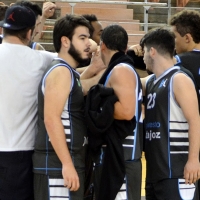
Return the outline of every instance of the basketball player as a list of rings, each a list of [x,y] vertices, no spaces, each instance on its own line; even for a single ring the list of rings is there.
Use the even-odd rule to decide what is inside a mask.
[[[175,36],[175,48],[178,55],[175,56],[176,59],[178,64],[180,63],[180,64],[191,72],[196,82],[199,97],[200,99],[200,83],[199,74],[200,52],[200,26],[199,28],[200,22],[200,16],[199,12],[191,10],[184,10],[172,16],[169,23],[172,27],[172,31],[174,32]],[[200,192],[200,182],[198,182],[198,189]]]
[[[84,191],[85,153],[87,142],[87,133],[83,110],[84,106],[84,98],[82,88],[80,81],[79,75],[75,70],[79,63],[82,62],[88,58],[91,44],[89,39],[90,35],[90,24],[84,17],[73,15],[66,15],[55,23],[53,34],[54,47],[58,53],[58,58],[55,58],[47,69],[40,83],[38,91],[38,103],[39,113],[38,122],[39,128],[36,140],[35,151],[33,156],[34,170],[34,174],[35,200],[49,200],[53,198],[58,198],[74,200],[79,200],[83,199]]]
[[[114,134],[120,144],[117,148],[121,149],[122,157],[115,161],[117,162],[112,169],[110,163],[112,157],[106,158],[106,152],[109,147],[101,148],[102,155],[97,158],[95,165],[95,193],[96,199],[114,199],[141,200],[141,172],[142,132],[141,108],[142,96],[141,85],[139,77],[137,73],[134,69],[134,65],[131,59],[125,54],[128,43],[128,35],[124,28],[118,25],[109,25],[102,31],[100,46],[101,57],[105,65],[108,66],[105,72],[99,82],[107,88],[112,88],[115,94],[118,98],[118,100],[114,105],[114,114],[113,112],[114,121],[111,126],[125,136],[123,140],[116,134]],[[123,166],[120,170],[124,173],[122,174],[115,166]],[[125,123],[134,123],[130,126],[126,126]],[[116,172],[120,172],[120,174],[116,173],[116,177],[112,172]],[[117,181],[114,183],[112,182],[116,178]],[[106,168],[105,166],[110,166],[110,169]],[[106,165],[108,158],[110,161]],[[104,139],[105,145],[106,143]]]
[[[179,200],[194,199],[194,195],[196,187],[195,183],[200,177],[199,158],[200,136],[199,138],[200,130],[199,116],[198,109],[198,102],[194,84],[187,74],[180,70],[180,66],[174,66],[173,56],[175,45],[174,38],[174,34],[168,30],[163,28],[159,28],[151,31],[146,34],[141,41],[141,45],[144,50],[144,61],[148,70],[152,71],[154,74],[142,80],[145,96],[146,96],[145,109],[145,125],[146,129],[145,144],[145,155],[147,164],[146,179],[146,199],[149,200],[174,199]]]

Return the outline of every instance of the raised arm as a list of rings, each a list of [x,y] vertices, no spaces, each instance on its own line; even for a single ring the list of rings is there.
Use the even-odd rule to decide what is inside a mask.
[[[93,85],[97,84],[99,80],[104,72],[106,67],[103,62],[100,55],[99,51],[98,50],[93,54],[90,65],[87,67],[86,68],[83,73],[82,73],[80,78],[83,89],[84,95],[86,95],[89,90]]]
[[[46,19],[47,19],[53,16],[55,11],[56,5],[54,3],[50,2],[44,2],[42,10],[41,22],[40,27],[40,32],[34,37],[34,41],[37,42],[38,42],[41,37],[41,35]]]

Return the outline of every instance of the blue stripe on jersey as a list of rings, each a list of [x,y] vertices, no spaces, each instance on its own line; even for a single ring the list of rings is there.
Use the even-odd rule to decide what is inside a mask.
[[[60,171],[61,169],[62,171],[62,168],[35,168],[33,169],[40,170],[47,170],[45,171],[50,170],[56,170],[54,171],[58,170]]]
[[[171,170],[171,166],[170,151],[170,137],[169,126],[170,112],[170,101],[168,101],[168,126],[167,124],[168,132],[167,130],[168,134],[168,159],[169,173],[169,177],[170,179],[172,174]],[[170,92],[168,92],[168,99],[170,99]],[[170,91],[170,83],[168,86],[168,91]]]
[[[53,66],[53,67],[49,69],[43,78],[42,82],[42,86],[45,86],[45,82],[46,78],[52,70],[59,66],[64,66],[68,68],[71,74],[72,82],[70,90],[71,89],[72,89],[74,82],[74,78],[72,74],[73,74],[72,71],[71,67],[66,64],[62,63],[60,63]]]
[[[177,62],[178,63],[176,64],[181,63],[180,57],[177,55],[173,56],[176,58]]]
[[[74,136],[72,127],[73,127],[72,123],[73,123],[71,119],[71,113],[70,108],[72,95],[70,92],[68,100],[69,101],[68,105],[69,115],[69,119],[71,126],[71,134],[70,132],[71,135],[71,153],[70,151],[71,156],[73,162],[74,164],[74,157],[72,156],[73,154],[72,153],[73,145],[73,141],[74,137],[72,136]]]
[[[35,49],[37,43],[35,42],[33,42],[32,45],[32,47],[30,48]]]

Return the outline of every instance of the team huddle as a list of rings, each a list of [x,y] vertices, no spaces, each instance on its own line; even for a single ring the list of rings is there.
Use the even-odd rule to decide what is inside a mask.
[[[200,177],[199,151],[200,147],[200,120],[199,116],[200,90],[199,68],[200,54],[200,13],[190,10],[183,10],[172,16],[169,22],[169,26],[149,30],[143,37],[138,45],[128,48],[128,34],[122,26],[114,24],[108,26],[103,29],[95,16],[67,14],[55,22],[53,33],[53,42],[55,53],[46,51],[34,41],[38,32],[38,26],[42,12],[34,3],[20,2],[7,8],[4,18],[0,23],[3,30],[0,47],[0,192],[0,200],[59,200],[63,199],[76,200],[141,200],[142,163],[141,158],[144,151],[146,162],[146,168],[145,199],[150,200],[198,200],[200,188],[198,181]],[[139,75],[135,66],[140,67],[134,57],[140,57],[149,75],[143,78]],[[48,11],[52,11],[56,6],[48,1]],[[35,50],[34,45],[43,50]],[[91,23],[90,19],[95,20]]]

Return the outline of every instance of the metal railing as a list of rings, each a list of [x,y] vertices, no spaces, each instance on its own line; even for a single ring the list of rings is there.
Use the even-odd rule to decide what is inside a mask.
[[[69,4],[71,7],[71,12],[73,15],[74,11],[74,7],[75,7],[77,3],[101,4],[105,4],[122,5],[126,5],[143,6],[144,8],[144,23],[136,22],[117,22],[120,23],[129,23],[138,24],[144,27],[144,31],[145,33],[147,32],[149,27],[164,26],[167,24],[159,23],[149,23],[148,21],[149,9],[152,7],[156,9],[168,9],[167,14],[167,18],[170,19],[172,11],[172,9],[187,9],[200,10],[200,8],[192,7],[172,7],[171,4],[171,0],[168,0],[168,3],[157,3],[147,2],[147,0],[144,0],[144,2],[133,2],[121,1],[117,1],[91,0],[51,0],[49,1],[56,2],[69,3]],[[139,33],[137,34],[127,34],[131,36],[137,35],[138,36],[143,35],[145,34]],[[54,43],[41,42],[41,44],[48,45],[48,44],[51,45]],[[45,31],[47,30],[41,32],[46,33],[50,33],[53,31],[49,30]],[[53,25],[54,20],[51,19]],[[114,21],[110,22],[113,23],[113,22]],[[61,6],[64,7],[66,6]]]

